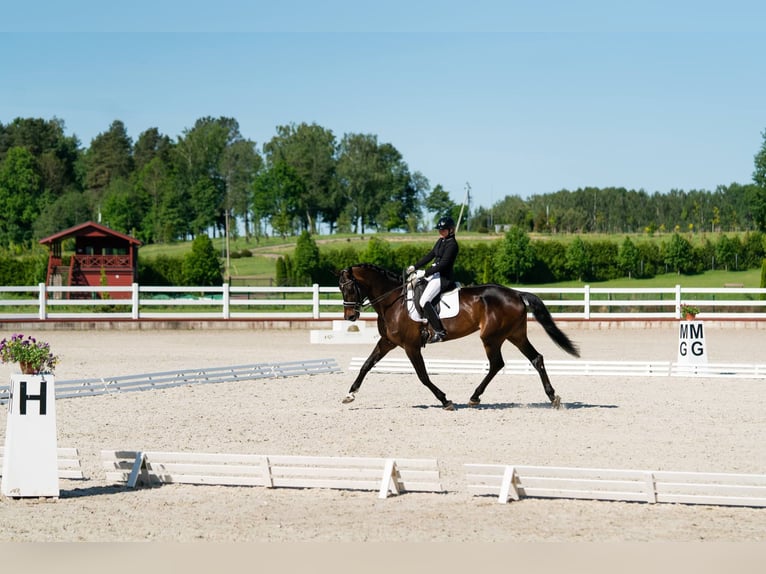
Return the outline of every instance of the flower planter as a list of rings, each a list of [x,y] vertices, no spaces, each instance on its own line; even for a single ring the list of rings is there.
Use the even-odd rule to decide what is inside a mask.
[[[25,362],[20,362],[19,364],[21,372],[24,374],[30,374],[34,375],[39,373],[39,369],[34,366],[33,364]]]

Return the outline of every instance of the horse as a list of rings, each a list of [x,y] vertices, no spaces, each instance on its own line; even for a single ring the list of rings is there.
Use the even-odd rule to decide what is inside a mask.
[[[536,295],[495,284],[460,287],[459,294],[459,312],[454,318],[442,319],[447,332],[444,342],[464,337],[478,330],[489,364],[488,372],[470,397],[468,404],[472,408],[480,405],[482,395],[490,382],[505,364],[500,349],[506,340],[514,344],[535,368],[539,375],[545,392],[553,408],[560,408],[561,400],[552,386],[545,369],[543,357],[530,342],[527,336],[527,311],[531,310],[535,318],[558,346],[571,355],[579,357],[579,350],[566,334],[559,329],[543,301]],[[412,319],[409,315],[406,302],[406,281],[403,276],[369,263],[359,263],[337,272],[344,309],[344,319],[352,322],[358,320],[365,302],[377,312],[377,325],[380,337],[375,347],[362,366],[348,393],[342,402],[346,404],[353,402],[367,373],[388,353],[396,347],[402,347],[422,384],[430,390],[445,410],[455,410],[454,404],[429,378],[421,350],[429,336],[423,324]]]

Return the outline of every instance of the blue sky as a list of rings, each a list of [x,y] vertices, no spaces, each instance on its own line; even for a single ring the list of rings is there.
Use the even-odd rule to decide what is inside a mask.
[[[104,1],[32,2],[2,8],[0,19],[0,123],[19,117],[60,118],[85,147],[117,118],[124,122],[132,139],[152,126],[175,139],[203,116],[236,118],[243,135],[261,145],[275,134],[277,125],[303,122],[320,124],[340,138],[346,133],[370,133],[398,148],[411,170],[423,173],[433,186],[441,183],[460,204],[470,183],[473,207],[489,206],[508,195],[527,196],[586,186],[620,186],[649,192],[700,189],[752,181],[753,157],[763,144],[766,127],[765,6],[762,2],[647,2],[626,4],[602,1],[498,2],[354,2],[343,0],[262,2],[136,1],[107,15]]]

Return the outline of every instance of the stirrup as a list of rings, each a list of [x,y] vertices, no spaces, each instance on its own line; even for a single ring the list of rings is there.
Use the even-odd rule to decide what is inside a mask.
[[[434,333],[431,337],[428,342],[431,343],[435,343],[442,342],[444,337],[446,336],[446,332],[444,331],[434,331]]]

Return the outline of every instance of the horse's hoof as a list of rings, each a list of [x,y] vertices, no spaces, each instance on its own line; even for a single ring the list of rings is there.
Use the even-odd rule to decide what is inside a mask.
[[[447,401],[443,406],[443,410],[450,411],[454,411],[455,409],[455,407],[452,401]]]
[[[561,398],[557,395],[555,395],[553,401],[552,399],[551,404],[552,408],[557,409],[561,409]]]
[[[355,400],[355,396],[353,393],[349,393],[343,400],[342,402],[343,404],[347,404],[352,402]]]
[[[479,406],[481,402],[480,399],[470,399],[468,403],[468,406],[471,407],[475,407]]]

